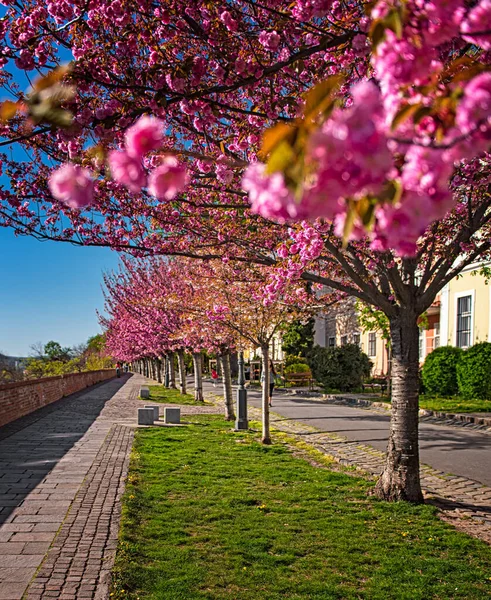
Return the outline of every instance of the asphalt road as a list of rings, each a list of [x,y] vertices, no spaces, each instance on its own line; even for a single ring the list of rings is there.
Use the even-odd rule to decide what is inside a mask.
[[[491,486],[491,434],[463,428],[420,423],[420,461],[444,472],[469,478]],[[389,417],[374,411],[320,403],[307,398],[289,395],[274,394],[273,399],[273,411],[285,417],[300,421],[324,431],[339,434],[349,439],[370,445],[377,449],[386,451],[389,427]],[[260,392],[248,389],[248,399],[251,405],[260,407]],[[217,385],[214,393],[221,393],[221,386]]]

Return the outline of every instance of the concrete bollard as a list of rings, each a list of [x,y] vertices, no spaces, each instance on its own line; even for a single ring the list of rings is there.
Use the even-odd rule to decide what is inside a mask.
[[[145,405],[145,408],[149,408],[153,409],[154,413],[154,421],[158,421],[159,419],[159,407],[154,405]]]
[[[180,422],[180,408],[165,408],[164,411],[164,422],[167,424],[179,424]]]
[[[148,398],[150,397],[149,388],[146,386],[142,386],[140,389],[140,397],[143,398]]]
[[[153,425],[154,421],[154,412],[153,408],[138,408],[138,425]]]

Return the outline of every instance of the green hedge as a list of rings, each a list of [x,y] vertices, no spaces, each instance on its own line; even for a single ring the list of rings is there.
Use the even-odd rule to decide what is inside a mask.
[[[372,365],[367,355],[363,353],[357,344],[348,344],[342,346],[331,348],[323,348],[319,346],[315,346],[309,356],[309,362],[314,378],[327,388],[336,389],[342,391],[350,391],[360,387],[364,378],[369,377]]]
[[[306,358],[290,354],[286,354],[284,364],[285,368],[287,368],[293,365],[304,364],[304,365],[308,365],[308,363]]]
[[[491,399],[491,343],[484,342],[474,345],[463,353],[457,365],[457,371],[458,389],[463,398],[468,399]]]
[[[463,354],[462,349],[450,346],[443,346],[434,350],[426,357],[422,371],[422,379],[425,393],[432,395],[445,396],[451,396],[458,393],[457,370],[457,365]]]
[[[308,364],[302,363],[293,363],[284,368],[284,372],[285,374],[294,373],[306,373],[310,372],[310,368]]]

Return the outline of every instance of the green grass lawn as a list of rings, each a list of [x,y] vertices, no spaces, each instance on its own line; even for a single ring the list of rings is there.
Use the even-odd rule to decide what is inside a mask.
[[[199,599],[268,600],[393,599],[416,600],[482,599],[491,595],[491,547],[458,532],[437,518],[432,507],[398,503],[388,504],[366,495],[373,483],[358,477],[314,466],[299,456],[294,456],[279,436],[273,446],[261,446],[256,433],[235,433],[219,416],[192,416],[193,424],[187,427],[137,430],[123,506],[122,526],[114,573],[113,598],[186,600]]]
[[[491,400],[465,400],[459,397],[444,398],[427,396],[422,394],[419,399],[419,407],[425,409],[449,413],[468,413],[491,412]],[[376,399],[383,402],[390,403],[390,399],[386,396],[382,396]]]
[[[448,398],[428,397],[424,395],[420,395],[420,408],[450,413],[461,413],[484,412],[491,412],[491,400],[481,400],[477,399],[473,400],[465,400],[462,398],[456,397]]]
[[[149,390],[150,396],[149,400],[155,402],[162,403],[186,405],[198,405],[202,406],[204,403],[195,402],[193,394],[181,394],[179,390],[167,388],[160,385],[150,385]]]

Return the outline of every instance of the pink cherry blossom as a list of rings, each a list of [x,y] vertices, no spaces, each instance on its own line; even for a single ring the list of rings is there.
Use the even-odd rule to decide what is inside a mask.
[[[183,190],[187,182],[187,175],[185,167],[173,156],[167,156],[163,161],[161,165],[157,167],[150,173],[148,183],[148,189],[151,195],[160,200],[172,200],[179,192]]]
[[[93,199],[94,183],[89,170],[73,163],[65,163],[53,172],[50,177],[48,182],[49,188],[54,198],[75,209],[80,209],[92,203]]]
[[[477,125],[479,137],[484,144],[481,149],[485,148],[491,137],[491,73],[484,73],[473,78],[466,87],[464,91],[464,95],[458,106],[456,117],[456,122],[462,133],[466,134],[475,131]]]
[[[303,218],[303,208],[300,204],[296,203],[292,195],[286,186],[284,180],[282,173],[274,173],[270,175],[265,173],[265,165],[261,163],[253,163],[245,171],[242,181],[242,188],[249,193],[249,197],[252,212],[279,222],[285,222],[295,219]]]
[[[126,131],[125,137],[127,153],[131,156],[138,158],[142,157],[149,152],[160,148],[162,144],[164,123],[160,119],[147,115],[141,117],[135,124]]]
[[[112,176],[114,180],[128,188],[131,191],[137,193],[146,185],[146,176],[142,164],[141,159],[130,155],[124,151],[115,151],[109,152],[108,160]]]
[[[462,25],[460,30],[464,33],[463,38],[469,42],[477,45],[486,50],[491,50],[491,0],[481,0],[469,13]]]
[[[281,39],[279,35],[276,31],[268,32],[266,31],[262,31],[259,36],[259,42],[263,45],[265,49],[273,52],[277,50],[279,46]]]
[[[228,11],[223,11],[220,15],[220,19],[227,29],[231,32],[236,32],[238,28],[238,26],[237,22],[236,22]]]

